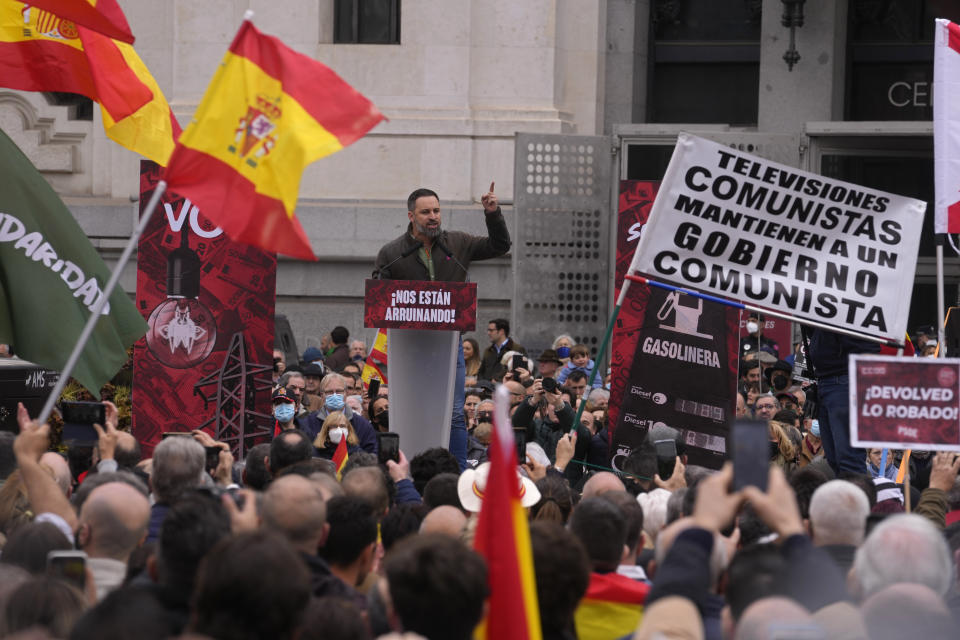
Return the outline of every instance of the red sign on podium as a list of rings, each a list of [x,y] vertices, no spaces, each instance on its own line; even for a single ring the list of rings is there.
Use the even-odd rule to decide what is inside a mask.
[[[476,326],[477,283],[397,280],[385,280],[367,279],[365,285],[365,299],[364,326],[368,328],[385,328],[472,331]]]

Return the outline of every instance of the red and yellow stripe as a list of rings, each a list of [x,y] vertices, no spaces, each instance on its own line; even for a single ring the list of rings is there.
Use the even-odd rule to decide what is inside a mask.
[[[575,626],[579,640],[597,640],[620,637],[633,633],[638,627],[642,619],[643,605],[650,588],[647,584],[638,582],[615,573],[605,574],[592,573],[588,588],[575,613]]]
[[[339,443],[333,455],[332,460],[336,468],[336,475],[338,480],[341,480],[342,471],[346,464],[349,457],[347,447],[347,440],[344,436]]]
[[[376,107],[324,65],[290,49],[274,37],[263,35],[248,21],[244,22],[216,73],[192,121],[181,137],[165,175],[169,188],[199,204],[205,215],[236,240],[307,260],[316,260],[304,231],[294,216],[302,170],[311,162],[335,152],[357,140],[384,118]]]
[[[489,612],[483,624],[478,630],[477,637],[493,639],[505,638],[539,640],[542,636],[528,521],[521,500],[517,472],[517,460],[506,407],[510,404],[502,387],[497,393],[497,410],[495,414],[495,427],[489,449],[490,467],[477,527],[474,546],[486,559],[488,567],[488,582],[490,587]]]
[[[161,91],[147,68],[131,46],[74,24],[40,8],[9,0],[0,0],[0,86],[27,91],[69,92],[86,96],[100,104],[107,135],[119,144],[162,165],[166,164],[180,130]]]
[[[375,376],[379,378],[383,384],[387,384],[387,379],[380,367],[387,364],[387,333],[385,329],[379,329],[372,347],[365,362],[361,375],[362,380],[365,384],[369,384],[371,379]]]

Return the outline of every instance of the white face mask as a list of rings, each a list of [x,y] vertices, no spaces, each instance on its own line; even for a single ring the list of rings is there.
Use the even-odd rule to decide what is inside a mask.
[[[340,428],[334,428],[329,431],[328,434],[331,441],[335,444],[339,444],[341,440],[345,437],[346,433],[346,429]]]
[[[752,334],[756,333],[759,329],[758,323],[754,322],[746,322],[746,328],[748,333]]]

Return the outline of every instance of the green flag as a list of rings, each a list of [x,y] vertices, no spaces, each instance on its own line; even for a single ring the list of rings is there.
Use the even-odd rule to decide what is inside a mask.
[[[0,131],[0,254],[0,342],[12,344],[19,357],[50,369],[62,370],[111,273],[65,205],[18,147]],[[126,293],[118,289],[113,293],[71,376],[97,396],[101,386],[117,372],[127,358],[126,348],[146,333],[147,325]]]

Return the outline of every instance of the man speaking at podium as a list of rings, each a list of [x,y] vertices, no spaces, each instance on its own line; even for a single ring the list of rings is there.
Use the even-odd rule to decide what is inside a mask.
[[[412,280],[447,281],[465,282],[470,261],[488,259],[507,254],[511,244],[509,233],[491,182],[490,191],[481,197],[488,237],[475,236],[459,231],[446,231],[441,228],[441,212],[438,195],[430,189],[420,188],[411,193],[407,201],[409,224],[406,233],[382,247],[375,261],[374,278]],[[459,343],[449,448],[458,461],[462,471],[466,465],[467,434],[463,410],[464,400],[465,366],[461,339]]]
[[[464,282],[467,277],[467,270],[472,260],[482,260],[504,255],[509,249],[511,244],[508,230],[495,194],[493,181],[489,192],[481,197],[489,237],[475,236],[463,232],[441,230],[441,212],[438,195],[430,189],[420,188],[411,193],[407,201],[409,225],[406,233],[382,247],[376,259],[374,277],[386,279],[453,281]]]

